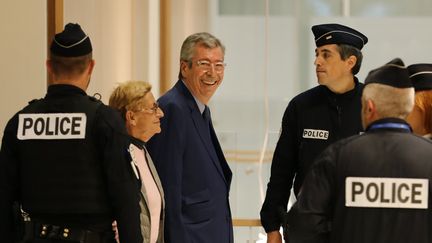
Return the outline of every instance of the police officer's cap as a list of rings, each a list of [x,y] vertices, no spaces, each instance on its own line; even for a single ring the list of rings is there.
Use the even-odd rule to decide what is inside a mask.
[[[428,90],[432,89],[432,64],[422,63],[418,64],[414,64],[407,67],[411,80],[416,91]]]
[[[81,28],[79,24],[68,23],[62,32],[55,35],[52,41],[50,49],[51,53],[57,56],[68,57],[74,57],[83,56],[88,54],[92,52],[92,47],[90,39],[84,32]]]
[[[358,31],[346,26],[338,24],[322,24],[318,25],[312,26],[312,31],[315,37],[315,42],[317,47],[329,44],[345,44],[353,46],[361,50],[366,43],[368,42],[368,38],[364,35]]]
[[[385,65],[371,71],[369,73],[365,80],[365,85],[372,84],[370,83],[375,83],[387,85],[397,88],[412,88],[413,86],[411,80],[410,80],[408,71],[403,62],[400,58],[396,58],[391,61]]]

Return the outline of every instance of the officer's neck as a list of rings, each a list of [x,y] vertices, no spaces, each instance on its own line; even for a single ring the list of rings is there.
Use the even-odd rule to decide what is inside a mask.
[[[84,91],[86,91],[88,87],[89,81],[89,77],[84,75],[79,75],[81,76],[69,77],[53,77],[50,83],[50,85],[53,84],[64,84],[76,86]]]
[[[339,80],[336,80],[338,81],[326,85],[328,89],[337,94],[343,94],[354,89],[355,87],[354,76],[351,75],[347,77]]]

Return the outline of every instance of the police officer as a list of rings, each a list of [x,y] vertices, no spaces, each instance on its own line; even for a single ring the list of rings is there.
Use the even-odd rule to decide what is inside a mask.
[[[354,75],[358,73],[362,62],[362,49],[369,39],[361,33],[349,27],[337,24],[321,24],[312,27],[316,45],[315,58],[316,73],[319,85],[298,95],[291,100],[283,116],[281,132],[273,157],[270,180],[268,184],[266,196],[261,212],[261,222],[267,234],[268,242],[281,242],[281,236],[278,231],[283,220],[280,216],[280,212],[286,212],[290,192],[295,176],[294,193],[297,195],[312,161],[330,144],[338,140],[358,133],[362,131],[360,115],[361,104],[360,99],[363,86]]]
[[[14,202],[19,202],[22,208],[29,216],[24,237],[29,242],[77,242],[84,243],[115,242],[111,224],[116,219],[121,243],[142,242],[139,215],[139,193],[138,182],[129,163],[125,158],[126,148],[129,141],[122,121],[117,112],[85,94],[95,62],[92,58],[92,46],[89,38],[78,24],[69,23],[61,33],[55,35],[50,48],[50,56],[47,62],[48,73],[52,76],[46,96],[42,99],[33,101],[9,120],[5,129],[0,154],[0,232],[1,242],[8,243],[12,242],[13,232],[17,230],[13,223],[12,206]]]
[[[429,185],[432,179],[432,141],[413,134],[409,125],[404,120],[412,109],[414,102],[414,90],[407,71],[399,58],[369,73],[366,79],[362,99],[362,121],[366,133],[342,140],[328,147],[316,160],[306,178],[297,201],[288,214],[289,234],[290,242],[326,242],[339,243],[346,242],[355,243],[360,242],[389,243],[410,242],[423,243],[432,242],[430,231],[432,227],[431,200],[432,189]]]
[[[421,63],[417,64],[413,64],[407,67],[408,71],[409,71],[411,80],[415,89],[415,102],[413,110],[408,117],[407,121],[411,126],[415,134],[432,138],[432,64],[426,63]]]

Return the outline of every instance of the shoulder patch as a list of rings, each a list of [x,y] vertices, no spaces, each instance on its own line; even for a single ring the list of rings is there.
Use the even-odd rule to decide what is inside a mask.
[[[35,102],[41,100],[39,99],[34,99],[30,101],[29,100],[28,104],[31,104]]]

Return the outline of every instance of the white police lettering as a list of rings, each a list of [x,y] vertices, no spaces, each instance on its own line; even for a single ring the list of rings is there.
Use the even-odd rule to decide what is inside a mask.
[[[429,179],[399,178],[380,178],[358,177],[347,177],[345,183],[345,206],[350,207],[362,207],[385,208],[400,208],[423,209],[428,209],[428,192]]]
[[[304,129],[303,134],[303,138],[316,139],[328,140],[329,132],[325,130],[308,129]]]
[[[18,139],[22,140],[37,139],[84,139],[86,131],[86,120],[87,118],[85,113],[40,113],[36,114],[20,114],[19,119],[17,135]]]

